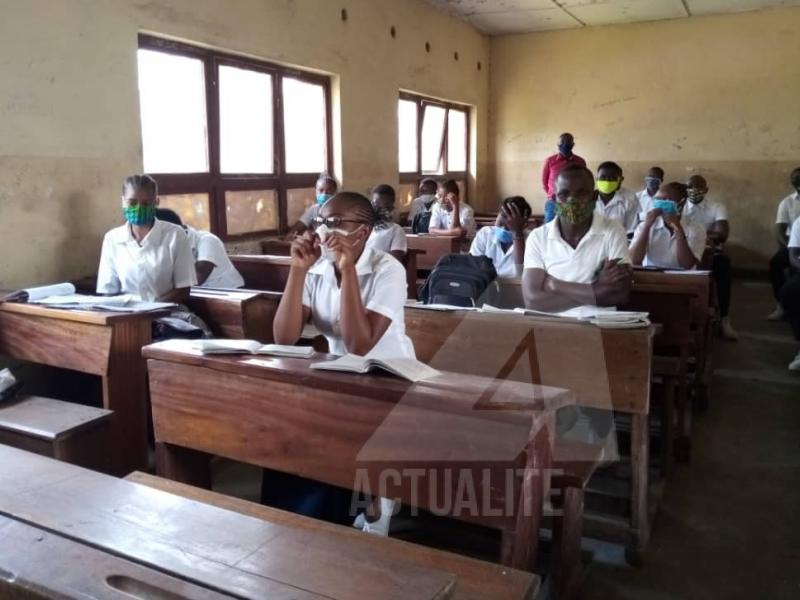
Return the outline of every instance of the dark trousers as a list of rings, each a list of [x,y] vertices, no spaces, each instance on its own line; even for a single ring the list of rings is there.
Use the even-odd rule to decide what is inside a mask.
[[[721,317],[727,317],[730,309],[732,280],[732,271],[730,258],[722,252],[718,252],[713,255],[712,262],[712,276],[715,282],[720,313]]]
[[[785,271],[790,268],[788,249],[784,247],[777,251],[770,261],[769,265],[770,277],[775,298],[779,300],[779,295],[782,288],[786,282],[786,278]]]
[[[354,492],[328,484],[269,469],[263,469],[262,479],[261,503],[276,508],[302,515],[342,525],[351,525],[355,515],[351,515],[351,502]]]
[[[779,300],[783,308],[787,318],[792,328],[795,338],[800,342],[800,272],[792,276],[782,287],[779,294]]]

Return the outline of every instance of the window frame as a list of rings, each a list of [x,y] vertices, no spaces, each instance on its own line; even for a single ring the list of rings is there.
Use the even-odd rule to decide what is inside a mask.
[[[417,183],[422,179],[429,177],[440,179],[451,179],[464,182],[465,196],[470,162],[470,122],[471,108],[467,105],[441,100],[410,92],[400,91],[398,101],[402,100],[414,102],[417,108],[416,155],[417,161],[416,172],[399,172],[399,180],[401,184]],[[443,173],[428,173],[422,171],[422,131],[425,106],[434,106],[446,109],[445,113],[441,154],[443,166]],[[465,146],[466,170],[460,171],[449,171],[449,150],[448,143],[449,113],[451,109],[465,113],[466,117]]]
[[[333,174],[333,150],[331,94],[331,80],[328,76],[284,66],[257,59],[219,51],[145,34],[138,34],[138,49],[156,51],[199,59],[204,64],[208,164],[209,172],[189,173],[149,173],[158,182],[160,195],[183,194],[208,194],[210,231],[226,241],[240,241],[285,232],[293,224],[287,223],[287,192],[291,189],[315,187],[319,173],[285,173],[283,79],[287,77],[322,86],[325,106],[324,116],[325,130],[325,172]],[[220,65],[241,68],[271,75],[273,79],[272,91],[273,149],[273,174],[237,173],[220,173],[220,124],[218,74]],[[228,236],[225,191],[254,191],[275,189],[278,205],[278,229],[262,230]]]

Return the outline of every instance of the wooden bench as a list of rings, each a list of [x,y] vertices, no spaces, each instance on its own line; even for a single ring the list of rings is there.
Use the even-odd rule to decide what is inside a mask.
[[[101,470],[108,470],[109,464],[107,451],[111,411],[37,396],[23,396],[17,399],[0,404],[0,443],[85,467]]]

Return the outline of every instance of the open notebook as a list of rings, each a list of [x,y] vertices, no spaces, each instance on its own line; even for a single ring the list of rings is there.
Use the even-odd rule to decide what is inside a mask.
[[[558,320],[577,322],[587,322],[603,328],[633,328],[644,327],[650,324],[648,312],[618,311],[612,307],[581,306],[561,312],[548,312],[522,308],[506,309],[501,309],[490,305],[484,304],[480,312],[504,314],[518,314]]]
[[[53,308],[77,310],[100,310],[116,312],[136,313],[156,311],[176,307],[175,303],[141,301],[129,294],[123,294],[112,296],[102,296],[77,294],[74,285],[70,283],[61,283],[52,285],[19,290],[0,298],[3,301],[36,304]]]
[[[415,359],[398,357],[385,359],[367,358],[351,354],[347,354],[335,360],[310,364],[312,369],[349,372],[363,374],[375,369],[380,369],[413,382],[429,379],[440,374],[438,371]]]
[[[5,295],[0,300],[8,302],[35,302],[42,299],[55,296],[61,296],[75,294],[76,290],[75,286],[70,283],[61,283],[50,285],[23,289],[12,292]]]
[[[193,342],[192,347],[205,355],[216,354],[240,354],[267,355],[294,358],[311,358],[315,352],[312,347],[307,347],[271,344],[266,344],[253,340],[206,339]]]

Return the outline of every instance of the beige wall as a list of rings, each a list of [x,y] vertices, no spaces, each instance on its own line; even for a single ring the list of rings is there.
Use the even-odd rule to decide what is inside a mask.
[[[544,198],[539,177],[543,160],[555,150],[557,134],[568,129],[577,137],[576,152],[585,157],[593,170],[601,160],[615,160],[623,166],[629,186],[639,190],[645,170],[654,163],[665,167],[668,180],[684,180],[689,173],[700,172],[708,178],[712,196],[726,202],[731,213],[732,229],[730,248],[738,267],[765,268],[765,261],[774,250],[772,229],[777,201],[791,191],[788,180],[789,171],[800,164],[800,40],[800,8],[761,12],[491,38],[490,150],[495,198],[515,193],[525,194],[540,208]]]
[[[0,285],[0,289],[81,276],[95,271],[103,232],[120,222],[119,185],[124,175],[142,169],[135,53],[140,30],[271,60],[333,73],[336,172],[346,188],[364,191],[377,182],[397,183],[396,101],[399,88],[475,105],[472,198],[485,196],[489,41],[469,26],[436,11],[419,0],[71,0],[3,0],[0,24]],[[346,23],[339,18],[342,7],[349,11]],[[425,40],[433,46],[429,55],[424,48]],[[394,24],[396,40],[388,34]]]

